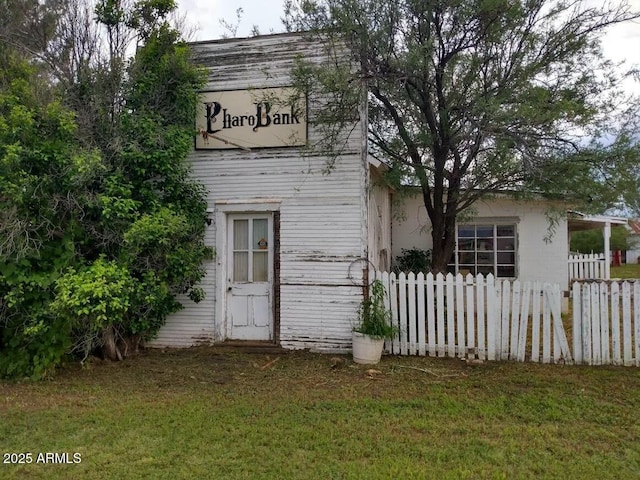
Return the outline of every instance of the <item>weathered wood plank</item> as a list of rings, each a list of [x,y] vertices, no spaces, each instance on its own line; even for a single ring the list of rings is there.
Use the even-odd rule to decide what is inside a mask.
[[[615,365],[621,365],[623,362],[622,358],[621,341],[620,314],[620,297],[619,284],[616,282],[612,282],[610,287],[611,291],[611,328],[612,360]]]
[[[398,276],[399,313],[400,333],[399,331],[400,345],[400,351],[401,355],[405,355],[409,354],[408,341],[408,332],[407,309],[407,281],[405,273],[401,272]]]
[[[509,323],[510,317],[510,282],[506,280],[501,281],[502,291],[502,315],[500,336],[501,340],[500,347],[500,358],[505,359],[509,359],[509,351],[510,327]]]
[[[464,356],[466,351],[465,344],[465,320],[464,297],[464,279],[461,274],[457,274],[455,278],[456,315],[457,346],[456,351],[456,355],[460,357]]]
[[[476,283],[477,287],[476,291],[477,295],[477,328],[478,350],[478,358],[485,361],[487,358],[486,337],[485,316],[485,310],[486,286],[483,274],[479,274],[476,278]]]
[[[475,300],[474,293],[474,278],[470,273],[466,277],[466,311],[467,333],[466,343],[467,351],[470,349],[474,352],[476,348],[475,333],[475,328],[476,318],[474,304]]]
[[[542,299],[541,294],[541,287],[540,282],[535,281],[533,288],[533,298],[532,321],[532,349],[531,358],[533,362],[540,362],[540,343],[541,321],[540,315],[541,313],[540,303]]]
[[[437,345],[435,316],[434,283],[434,278],[432,273],[428,273],[426,277],[427,310],[427,329],[428,355],[435,356],[437,353],[436,345]]]
[[[407,277],[408,301],[408,351],[411,356],[417,354],[418,339],[417,330],[417,321],[416,298],[416,281],[414,272],[410,272]]]
[[[454,295],[455,287],[453,275],[449,273],[446,277],[447,311],[447,355],[453,358],[456,356],[455,345],[456,347],[455,328],[455,305],[454,301],[455,297]]]
[[[496,291],[493,274],[488,274],[486,281],[487,313],[487,360],[496,360],[497,358],[496,352],[497,340],[497,327],[500,317],[497,311],[497,306]]]
[[[437,340],[438,356],[441,357],[445,356],[446,341],[445,328],[445,294],[444,278],[442,274],[438,273],[436,277],[437,319]]]
[[[417,314],[418,354],[422,356],[426,355],[426,347],[427,343],[426,332],[425,307],[425,277],[423,272],[419,272],[416,278],[417,298]]]
[[[581,292],[580,283],[574,282],[572,286],[572,320],[573,351],[575,362],[579,364],[583,363],[582,342],[582,313]]]
[[[518,343],[519,337],[520,319],[521,287],[521,283],[517,280],[513,282],[511,309],[511,318],[510,345],[509,360],[516,360],[517,358]]]
[[[622,285],[623,334],[623,361],[625,366],[631,365],[633,361],[632,344],[631,306],[631,291],[629,282],[625,281]]]
[[[518,343],[516,355],[516,359],[521,362],[525,361],[526,347],[526,343],[528,336],[529,305],[531,296],[531,282],[525,282],[523,286],[522,303],[520,317]]]

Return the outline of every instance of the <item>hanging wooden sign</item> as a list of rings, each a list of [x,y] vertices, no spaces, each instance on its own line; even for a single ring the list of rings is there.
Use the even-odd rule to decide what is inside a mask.
[[[196,125],[199,133],[196,138],[196,149],[250,149],[268,147],[284,147],[305,146],[307,138],[306,109],[306,99],[299,96],[294,88],[266,88],[262,89],[235,90],[211,92],[203,92],[198,107]]]

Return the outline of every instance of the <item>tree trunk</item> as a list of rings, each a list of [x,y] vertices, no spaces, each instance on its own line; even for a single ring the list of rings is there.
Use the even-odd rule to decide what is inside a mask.
[[[111,325],[103,331],[102,340],[102,353],[104,358],[108,359],[112,361],[120,361],[123,357],[117,344],[115,328]]]
[[[431,218],[432,228],[432,257],[431,272],[435,274],[440,273],[446,273],[448,265],[455,248],[455,216],[448,215],[440,211],[440,216],[435,212],[434,218]]]

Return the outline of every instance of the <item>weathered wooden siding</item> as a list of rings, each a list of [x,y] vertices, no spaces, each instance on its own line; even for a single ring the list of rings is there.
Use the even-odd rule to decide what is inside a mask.
[[[221,277],[226,259],[223,240],[216,234],[222,228],[214,222],[224,219],[221,208],[231,211],[234,204],[249,205],[263,203],[277,205],[280,215],[280,341],[284,347],[328,349],[350,347],[352,322],[362,297],[362,258],[367,256],[366,191],[366,159],[363,155],[363,136],[360,128],[353,129],[345,151],[330,174],[324,174],[327,158],[320,156],[305,156],[298,148],[194,151],[190,157],[194,176],[206,185],[213,223],[208,228],[207,243],[218,248],[216,259],[207,264],[207,276],[203,284],[207,294],[206,300],[197,305],[187,301],[185,309],[170,318],[155,341],[155,345],[187,346],[199,343],[224,340],[224,303]],[[300,35],[274,35],[247,39],[197,43],[193,45],[195,60],[209,68],[206,91],[290,85],[289,73],[295,59],[299,56],[320,62],[325,60],[320,46],[307,43]],[[311,98],[308,103],[309,117],[313,118],[317,106]],[[316,140],[319,133],[310,127],[308,131],[309,142]]]

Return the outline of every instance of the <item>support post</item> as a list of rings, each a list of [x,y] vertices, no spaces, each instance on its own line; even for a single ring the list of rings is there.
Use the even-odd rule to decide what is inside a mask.
[[[604,272],[605,280],[610,280],[610,275],[611,253],[610,248],[611,226],[610,222],[607,221],[603,229],[604,245],[604,251],[605,259]]]

